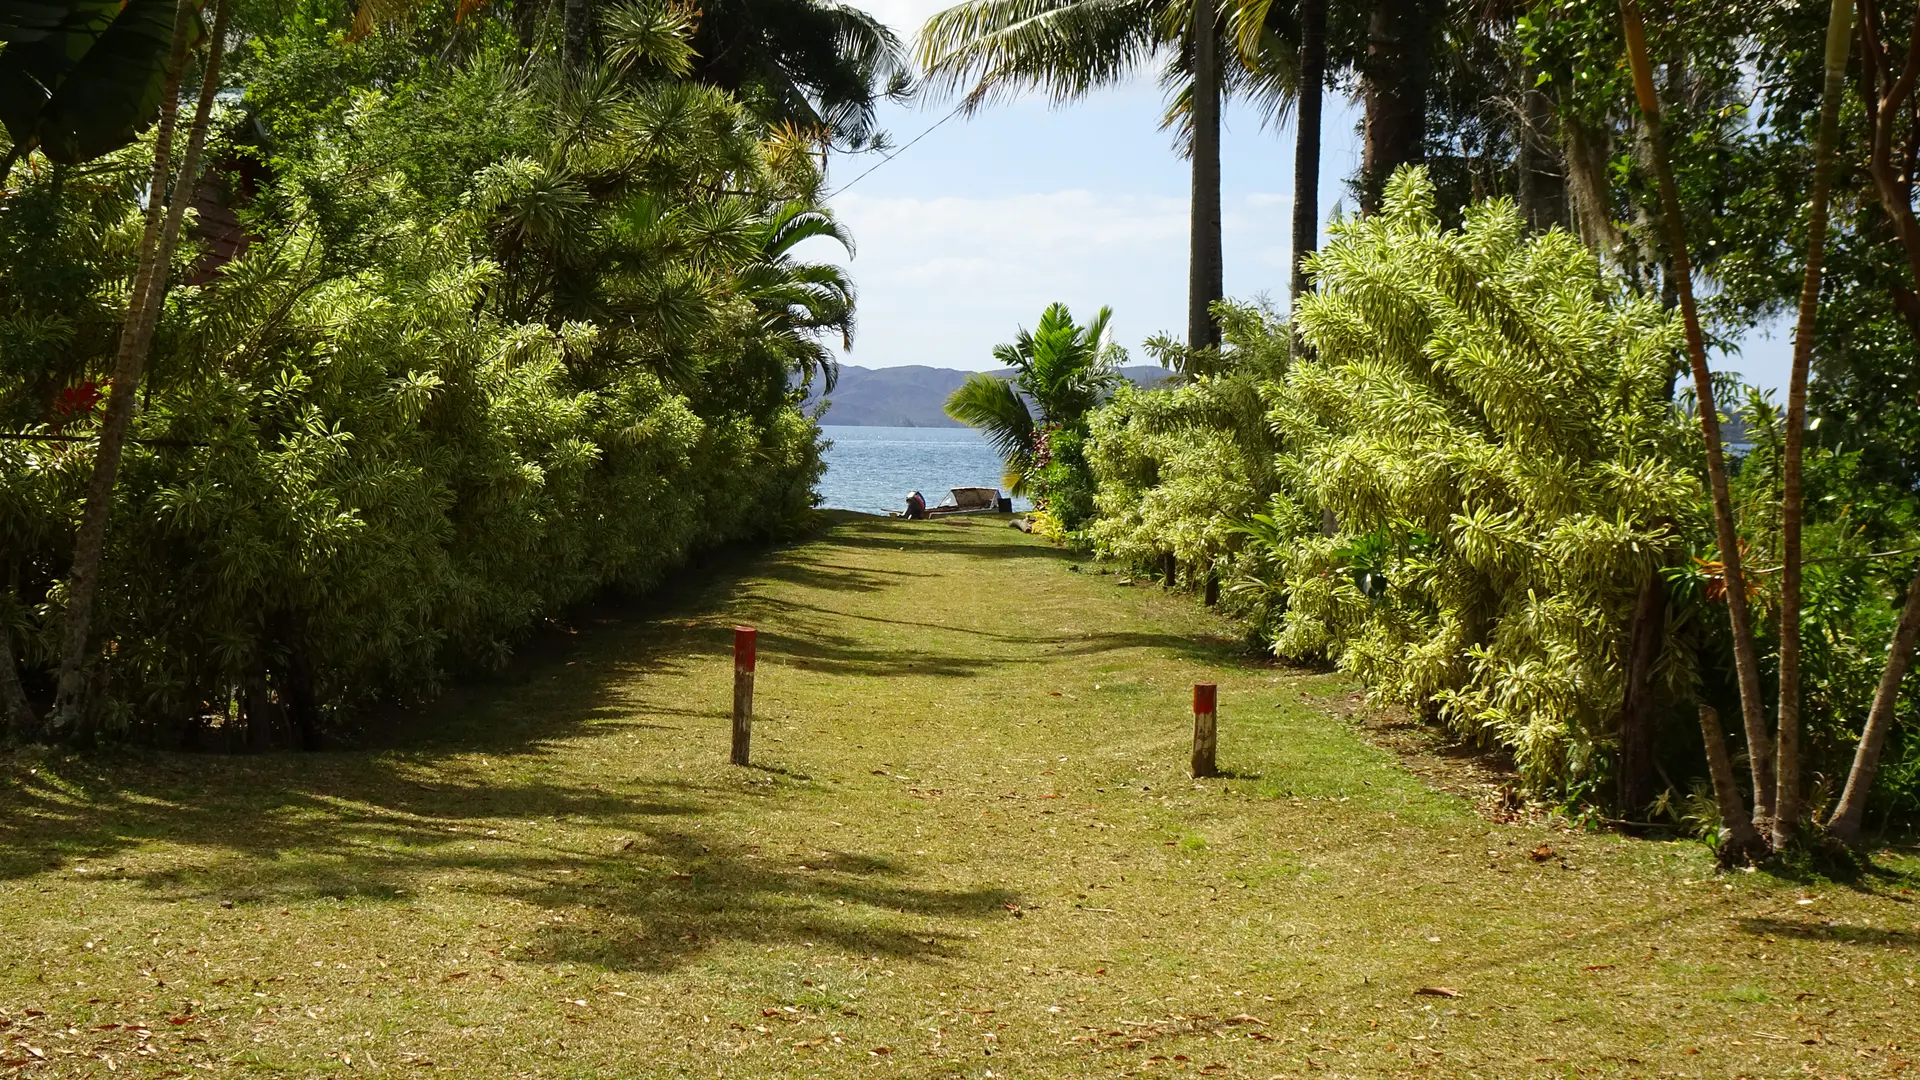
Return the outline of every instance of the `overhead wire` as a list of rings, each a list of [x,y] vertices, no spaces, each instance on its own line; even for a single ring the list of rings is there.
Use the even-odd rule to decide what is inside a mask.
[[[824,198],[829,199],[847,190],[877,170],[906,152],[910,148],[958,115],[968,103],[964,98],[943,117],[911,140],[898,148],[849,181],[826,194]]]

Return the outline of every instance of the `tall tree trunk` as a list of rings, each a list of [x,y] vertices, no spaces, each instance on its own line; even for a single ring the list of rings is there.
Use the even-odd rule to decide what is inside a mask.
[[[309,645],[305,618],[297,612],[290,612],[279,620],[279,631],[288,656],[282,693],[285,710],[296,748],[305,751],[318,751],[321,747],[320,716],[316,674]]]
[[[1378,212],[1384,186],[1396,167],[1423,160],[1431,45],[1428,8],[1430,0],[1377,0],[1370,14],[1363,77],[1365,112],[1360,193],[1361,211],[1370,214]]]
[[[1621,238],[1611,216],[1611,201],[1607,170],[1611,155],[1606,134],[1589,128],[1571,116],[1561,120],[1569,211],[1576,231],[1588,246],[1607,257],[1615,256],[1621,244]]]
[[[1896,74],[1884,70],[1888,60],[1873,0],[1860,0],[1861,93],[1872,138],[1869,167],[1882,208],[1890,217],[1906,257],[1916,289],[1920,291],[1920,227],[1912,209],[1912,174],[1893,163],[1893,140],[1895,123],[1916,123],[1910,102],[1920,71],[1920,5],[1910,30],[1907,53]],[[1857,842],[1863,825],[1865,808],[1900,689],[1920,633],[1920,575],[1915,574],[1843,793],[1828,824],[1828,833],[1847,843]],[[1920,329],[1910,317],[1909,326],[1920,343]]]
[[[1639,589],[1629,631],[1625,684],[1620,718],[1617,798],[1622,815],[1636,814],[1653,800],[1652,787],[1655,774],[1655,724],[1657,715],[1654,677],[1661,646],[1666,636],[1666,587],[1657,567],[1652,567]]]
[[[1220,330],[1210,308],[1224,296],[1221,228],[1220,117],[1221,85],[1217,0],[1195,0],[1192,25],[1194,65],[1192,115],[1193,119],[1188,344],[1190,350],[1219,346]]]
[[[162,228],[163,217],[168,219],[168,182],[180,84],[196,16],[193,0],[178,0],[149,187],[147,213],[128,310],[122,326],[108,400],[69,577],[62,652],[55,702],[50,720],[54,734],[84,738],[91,619],[111,511],[113,488],[150,342],[147,306],[157,304],[171,254],[171,239]],[[209,76],[216,72],[217,60],[209,59]]]
[[[1736,858],[1749,855],[1765,844],[1757,826],[1770,820],[1772,807],[1765,793],[1773,778],[1767,752],[1769,743],[1763,710],[1756,651],[1747,601],[1745,580],[1709,367],[1691,284],[1691,268],[1681,210],[1662,131],[1660,113],[1637,0],[1620,0],[1629,62],[1632,68],[1636,95],[1645,120],[1651,158],[1658,183],[1662,222],[1666,232],[1695,387],[1715,516],[1717,540],[1722,559],[1738,683],[1755,783],[1754,820],[1727,823]],[[1724,804],[1730,793],[1737,804],[1738,793],[1716,792]]]
[[[578,73],[585,65],[587,60],[592,18],[592,0],[564,0],[563,19],[563,64],[568,72]]]
[[[7,742],[29,738],[35,734],[36,718],[21,681],[18,664],[12,640],[11,627],[4,622],[0,622],[0,725],[0,736]]]
[[[523,55],[530,54],[536,39],[537,31],[541,17],[548,7],[542,0],[515,0],[512,9],[512,20],[518,44]]]
[[[1717,856],[1722,866],[1729,866],[1749,861],[1765,852],[1765,840],[1754,827],[1748,816],[1738,789],[1730,753],[1715,708],[1700,703],[1698,711],[1704,746],[1722,825],[1718,841]]]
[[[1520,68],[1522,89],[1519,105],[1519,131],[1517,140],[1516,185],[1518,206],[1524,218],[1533,229],[1545,229],[1565,222],[1565,169],[1556,167],[1555,142],[1552,137],[1552,105],[1545,92],[1536,85],[1531,67],[1523,63]]]
[[[274,748],[274,708],[270,693],[266,668],[262,663],[248,679],[243,705],[246,719],[246,747],[249,753],[268,753]]]
[[[1300,39],[1294,170],[1295,194],[1292,223],[1290,306],[1295,305],[1310,290],[1303,262],[1317,249],[1318,207],[1318,184],[1320,167],[1326,50],[1326,0],[1299,0]],[[1297,333],[1294,337],[1297,349],[1302,347]]]
[[[1828,834],[1848,844],[1857,843],[1863,827],[1867,798],[1870,793],[1907,666],[1905,658],[1910,657],[1920,636],[1920,577],[1916,577],[1909,589],[1876,693],[1841,797],[1827,825]]]
[[[1783,460],[1782,545],[1776,805],[1772,846],[1781,851],[1796,842],[1800,815],[1800,644],[1802,585],[1803,466],[1807,385],[1821,283],[1827,226],[1831,161],[1837,139],[1838,117],[1851,42],[1851,0],[1832,0],[1827,38],[1821,118],[1814,149],[1814,173],[1810,204],[1807,254],[1790,379]]]

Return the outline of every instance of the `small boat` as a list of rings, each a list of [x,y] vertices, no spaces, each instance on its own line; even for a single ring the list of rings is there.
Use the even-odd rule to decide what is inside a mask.
[[[924,507],[924,515],[928,518],[959,515],[1011,512],[1011,500],[1002,496],[998,489],[989,487],[958,487],[950,490],[946,498],[936,505]],[[893,517],[914,517],[914,501],[920,498],[916,491],[909,499],[909,513],[894,511],[888,513]]]
[[[950,490],[949,495],[938,504],[927,509],[928,517],[948,516],[953,515],[1010,512],[1010,504],[1003,510],[1003,504],[1011,500],[1003,500],[997,488],[983,487],[958,487]]]

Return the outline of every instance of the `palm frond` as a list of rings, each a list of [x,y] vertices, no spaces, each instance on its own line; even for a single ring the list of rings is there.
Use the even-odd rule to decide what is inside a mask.
[[[1033,416],[1012,381],[983,373],[972,374],[945,402],[945,411],[948,416],[982,432],[1007,464],[1009,477],[1023,475],[1031,462],[1035,425]],[[1014,484],[1016,493],[1024,490],[1024,484]]]
[[[1167,0],[978,0],[943,10],[930,18],[920,31],[917,50],[927,89],[934,94],[965,93],[964,109],[971,112],[988,103],[1034,89],[1058,104],[1074,100],[1097,88],[1121,83],[1145,65],[1164,43],[1157,17]]]

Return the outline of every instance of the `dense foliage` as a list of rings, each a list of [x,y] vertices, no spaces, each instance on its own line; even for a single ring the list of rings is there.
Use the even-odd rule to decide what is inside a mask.
[[[792,249],[810,236],[848,240],[821,205],[813,142],[771,125],[725,91],[680,79],[691,22],[671,9],[618,8],[604,20],[606,65],[563,73],[501,20],[424,16],[390,34],[354,36],[346,9],[318,1],[264,18],[240,63],[245,96],[215,118],[215,169],[201,190],[202,229],[177,260],[114,509],[101,602],[95,704],[101,729],[174,743],[211,725],[244,728],[254,742],[317,741],[356,704],[428,694],[450,669],[497,662],[531,625],[604,588],[644,589],[700,548],[786,530],[809,508],[820,467],[817,427],[797,410],[793,379],[832,376],[822,337],[851,332],[852,288],[840,270],[799,260]],[[79,169],[24,159],[0,202],[0,414],[15,437],[0,443],[1,610],[30,700],[45,701],[98,387],[114,344],[140,222],[136,180],[153,153],[141,144]]]
[[[1172,556],[1193,581],[1224,580],[1223,603],[1248,618],[1263,644],[1283,657],[1333,663],[1363,679],[1379,698],[1416,707],[1468,739],[1509,750],[1532,790],[1609,801],[1623,769],[1657,768],[1682,781],[1705,772],[1690,714],[1696,700],[1734,711],[1723,609],[1705,514],[1696,437],[1669,395],[1679,324],[1653,300],[1637,296],[1568,232],[1529,233],[1511,201],[1471,206],[1458,230],[1441,226],[1433,185],[1416,169],[1396,176],[1377,215],[1341,221],[1311,265],[1317,288],[1296,307],[1292,327],[1260,309],[1225,307],[1228,349],[1174,388],[1123,392],[1091,417],[1088,456],[1099,484],[1099,515],[1078,538],[1101,555],[1151,571]],[[1898,542],[1885,507],[1839,499],[1867,499],[1857,453],[1818,455],[1812,470],[1818,500],[1840,514],[1814,527],[1809,547],[1828,559],[1809,573],[1810,711],[1822,718],[1810,735],[1816,771],[1830,777],[1844,770],[1853,737],[1846,717],[1868,699],[1890,635],[1897,574],[1865,573],[1843,556]],[[1759,399],[1747,411],[1752,448],[1738,477],[1743,524],[1756,566],[1777,564],[1778,411]],[[1896,753],[1878,805],[1891,812],[1914,798],[1911,738]],[[1658,759],[1623,762],[1623,740],[1644,739]],[[1312,350],[1305,359],[1289,359],[1294,330]],[[1773,578],[1762,574],[1756,599],[1764,612]],[[1664,782],[1627,789],[1651,799]]]

